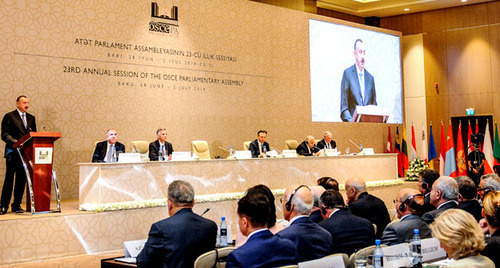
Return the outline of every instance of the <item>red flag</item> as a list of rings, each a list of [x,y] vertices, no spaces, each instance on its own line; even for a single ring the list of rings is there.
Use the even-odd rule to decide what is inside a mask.
[[[403,134],[401,148],[402,155],[403,169],[404,167],[403,174],[409,168],[409,164],[407,148],[406,135],[405,127],[403,127]]]
[[[489,120],[488,120],[486,125],[484,141],[483,148],[483,152],[485,155],[484,174],[487,174],[494,173],[493,168],[494,160],[493,151],[493,147],[491,141],[491,137],[489,129]]]
[[[393,153],[392,147],[392,143],[391,136],[390,126],[388,124],[388,138],[386,152],[389,153]]]
[[[461,122],[459,125],[457,137],[457,157],[456,155],[457,164],[458,176],[467,176],[467,168],[465,154],[462,136]],[[469,128],[470,130],[470,126],[469,124]]]
[[[399,140],[399,129],[397,125],[396,134],[395,145],[394,152],[397,153],[398,165],[398,173],[399,177],[404,177],[403,167],[403,163],[401,150]]]
[[[478,134],[479,132],[478,123],[478,119],[476,119],[475,132],[475,134]],[[482,147],[484,143],[484,140],[482,144],[480,141],[479,146],[479,150],[482,151],[483,151],[483,148]]]
[[[441,131],[440,138],[441,136],[440,147],[440,153],[439,157],[440,165],[439,172],[443,177],[445,170],[446,151],[446,137],[445,135],[443,122],[441,120]]]
[[[470,119],[468,122],[468,140],[467,145],[468,147],[467,154],[470,154],[474,149],[472,145],[471,139],[472,131],[470,123]],[[477,127],[477,122],[476,124],[476,129]]]
[[[411,156],[410,161],[412,161],[416,159],[417,157],[416,143],[414,127],[412,123],[412,137],[411,152]]]

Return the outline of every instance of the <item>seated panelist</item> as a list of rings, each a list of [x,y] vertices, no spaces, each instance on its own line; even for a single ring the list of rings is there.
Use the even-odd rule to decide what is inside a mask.
[[[254,158],[263,157],[265,153],[270,151],[270,147],[268,143],[266,142],[267,136],[267,131],[263,130],[259,130],[258,133],[258,138],[251,142],[249,146],[249,150],[251,151],[252,158]]]
[[[172,159],[172,155],[173,149],[172,144],[166,141],[167,137],[167,133],[165,128],[161,128],[156,131],[157,136],[157,140],[150,143],[149,146],[149,157],[150,161],[159,161],[170,160]]]
[[[307,156],[311,156],[315,155],[316,156],[320,154],[320,151],[318,147],[314,145],[315,140],[313,136],[309,135],[311,136],[307,136],[306,140],[301,143],[296,149],[296,151],[298,155]]]
[[[334,149],[338,146],[336,146],[336,142],[332,139],[332,134],[330,131],[326,131],[322,140],[318,142],[317,147],[320,149],[325,149],[323,148],[330,149]]]
[[[92,158],[92,162],[114,162],[118,156],[119,153],[125,153],[125,145],[117,141],[118,137],[117,131],[114,129],[109,129],[106,133],[106,139],[108,140],[97,143]]]

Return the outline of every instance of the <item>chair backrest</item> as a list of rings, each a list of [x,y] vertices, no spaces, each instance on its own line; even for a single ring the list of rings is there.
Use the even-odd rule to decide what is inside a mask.
[[[144,140],[136,140],[131,142],[131,152],[137,152],[135,153],[145,154],[149,152],[149,142]]]
[[[320,139],[315,139],[314,143],[315,145],[316,147],[318,143],[318,142],[322,140]],[[322,148],[321,147],[321,149],[322,149]]]
[[[297,140],[286,140],[285,143],[285,149],[288,150],[295,150],[298,146],[299,145]]]
[[[249,146],[251,142],[252,141],[246,141],[244,142],[243,143],[243,150],[249,150]]]
[[[210,153],[208,145],[208,142],[203,140],[193,140],[195,141],[191,141],[191,146],[192,152],[196,154],[199,158],[201,160],[207,160],[211,159],[210,157]]]
[[[357,251],[350,256],[348,262],[347,267],[355,267],[355,261],[358,255],[362,255],[366,257],[368,261],[368,264],[371,264],[371,260],[369,260],[368,256],[373,255],[373,252],[375,248],[375,244],[371,246],[367,247]],[[382,244],[381,247],[387,247],[387,245]]]
[[[299,263],[298,266],[300,268],[307,268],[326,267],[346,267],[346,266],[348,262],[348,255],[343,253],[336,253],[322,258],[304,262]]]
[[[233,251],[236,247],[223,247],[225,248],[216,249],[205,253],[199,256],[196,260],[194,264],[194,268],[204,268],[221,267],[225,267],[225,260],[229,253]]]

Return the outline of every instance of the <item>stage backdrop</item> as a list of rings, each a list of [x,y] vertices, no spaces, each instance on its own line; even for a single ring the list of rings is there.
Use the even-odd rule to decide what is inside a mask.
[[[55,164],[63,198],[78,198],[78,163],[90,161],[95,141],[104,140],[107,128],[115,128],[129,152],[132,139],[154,141],[156,128],[165,127],[175,150],[190,150],[190,140],[203,139],[209,141],[212,158],[216,155],[227,156],[218,146],[241,148],[244,141],[255,139],[258,129],[267,129],[270,145],[281,151],[287,138],[301,140],[310,133],[320,138],[325,130],[331,130],[340,150],[355,150],[348,138],[383,153],[387,134],[387,125],[381,124],[311,123],[311,107],[309,49],[309,19],[324,20],[337,23],[344,22],[298,11],[247,1],[221,0],[161,0],[155,5],[150,1],[135,0],[121,1],[69,1],[65,0],[39,1],[4,0],[0,6],[0,72],[1,114],[15,109],[15,98],[21,94],[29,95],[31,102],[30,112],[36,116],[38,130],[61,132],[63,137],[55,144]],[[2,184],[5,165],[3,161],[0,171]],[[0,150],[5,150],[2,142]]]

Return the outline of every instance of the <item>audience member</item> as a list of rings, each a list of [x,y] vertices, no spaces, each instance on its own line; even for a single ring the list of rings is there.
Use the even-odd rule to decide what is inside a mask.
[[[245,244],[231,252],[227,258],[226,267],[276,267],[297,264],[298,256],[297,249],[291,241],[273,235],[267,228],[270,215],[270,203],[268,198],[264,194],[257,192],[252,193],[248,192],[244,197],[239,200],[237,212],[239,217],[238,224],[243,235],[248,236],[248,240]]]
[[[317,185],[322,186],[327,190],[331,189],[334,190],[339,191],[339,186],[338,181],[330,177],[323,177],[317,180]]]
[[[307,136],[306,140],[301,143],[296,149],[296,151],[298,155],[307,156],[311,156],[315,155],[316,156],[320,154],[320,151],[318,147],[314,145],[315,141],[314,136]]]
[[[346,195],[348,199],[348,205],[353,215],[362,217],[377,225],[377,229],[376,238],[381,238],[385,228],[390,221],[390,217],[387,208],[382,200],[370,194],[366,191],[366,185],[364,180],[360,178],[350,178],[345,182]]]
[[[313,203],[313,207],[309,216],[312,221],[316,223],[322,222],[323,218],[321,213],[320,204],[320,198],[323,193],[326,189],[322,186],[311,186],[311,191],[313,195],[314,202]]]
[[[483,202],[483,214],[485,217],[486,224],[488,231],[491,236],[486,238],[486,246],[482,253],[484,256],[488,257],[495,263],[496,267],[500,267],[500,207],[500,191],[495,191],[497,192],[492,192],[486,195]]]
[[[459,207],[460,208],[468,212],[479,222],[482,218],[481,212],[482,208],[478,201],[475,199],[477,192],[477,188],[475,182],[467,176],[461,176],[456,178],[458,184],[459,190],[459,195],[458,199]]]
[[[490,192],[493,191],[500,191],[500,178],[498,175],[494,174],[487,174],[482,176],[479,184],[479,188],[477,190],[478,195],[481,200],[483,200],[484,196]]]
[[[257,134],[258,134],[258,138],[251,142],[249,146],[249,150],[251,151],[252,158],[254,158],[263,157],[265,153],[270,151],[270,147],[269,143],[266,142],[267,138],[267,131],[263,130],[259,130]]]
[[[313,206],[313,196],[311,190],[304,185],[290,187],[286,190],[283,199],[283,210],[284,218],[290,222],[290,226],[276,234],[278,236],[282,238],[287,239],[293,242],[297,248],[299,256],[298,262],[307,261],[324,257],[330,254],[332,245],[332,238],[330,233],[312,221],[308,216]]]
[[[447,256],[456,260],[447,267],[470,267],[491,268],[495,267],[494,263],[488,258],[480,254],[486,244],[482,233],[473,216],[461,209],[450,209],[440,214],[430,226],[432,231],[433,236],[439,240],[442,248],[447,252]]]
[[[173,148],[172,144],[167,141],[167,132],[165,128],[161,128],[156,131],[157,136],[157,140],[150,143],[149,146],[149,159],[152,161],[158,161],[171,160],[172,158]]]
[[[117,131],[114,129],[109,129],[106,133],[106,141],[104,141],[97,143],[92,158],[92,162],[111,162],[115,161],[119,153],[125,152],[125,145],[117,141],[118,137]]]
[[[417,189],[405,188],[400,190],[397,198],[396,207],[397,215],[400,221],[396,221],[389,224],[384,231],[381,240],[383,244],[392,245],[409,242],[414,233],[413,229],[419,229],[420,238],[427,238],[431,237],[429,225],[420,219],[422,212],[424,201],[424,197]]]
[[[457,203],[459,192],[458,185],[455,179],[447,176],[442,176],[436,180],[432,186],[431,194],[430,195],[431,203],[436,209],[426,213],[422,216],[422,220],[429,224],[430,224],[443,212],[449,209],[458,208],[458,201]]]
[[[193,267],[195,261],[198,256],[215,248],[217,229],[217,225],[212,221],[193,213],[192,209],[194,205],[194,191],[192,186],[188,182],[179,180],[171,183],[168,188],[168,210],[170,217],[153,224],[144,247],[137,258],[137,263],[138,267]]]
[[[424,169],[419,172],[419,180],[418,184],[420,192],[425,195],[424,196],[424,204],[423,213],[425,213],[435,209],[435,208],[430,202],[430,194],[432,187],[433,184],[440,176],[439,172],[433,169]]]
[[[324,138],[320,141],[318,142],[317,147],[320,149],[324,149],[326,146],[326,149],[334,149],[338,146],[336,146],[336,142],[333,140],[332,139],[332,134],[330,131],[326,131],[324,134]]]
[[[345,253],[349,255],[355,252],[355,250],[364,248],[374,244],[375,236],[374,227],[370,221],[352,214],[345,206],[343,198],[339,191],[327,190],[321,196],[320,203],[322,214],[324,220],[318,224],[328,231],[332,237],[332,253]]]
[[[273,235],[280,231],[284,229],[284,226],[278,223],[276,219],[276,213],[275,198],[271,190],[266,186],[261,184],[252,187],[247,190],[247,194],[260,193],[264,194],[268,198],[269,202],[269,216],[268,221],[266,226]],[[243,245],[247,241],[247,237],[242,234],[242,233],[239,229],[236,238],[236,247]]]

